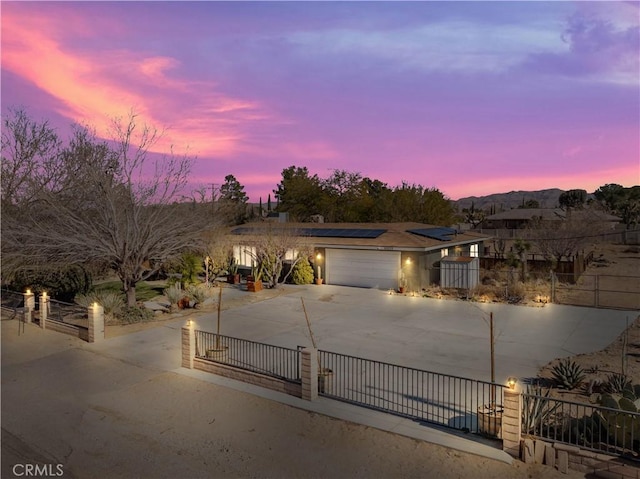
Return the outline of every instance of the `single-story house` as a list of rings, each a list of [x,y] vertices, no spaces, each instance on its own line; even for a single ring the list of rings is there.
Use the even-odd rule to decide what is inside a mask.
[[[313,248],[312,261],[315,273],[320,268],[321,276],[326,284],[386,289],[396,289],[403,285],[409,291],[419,290],[440,281],[440,263],[443,258],[450,256],[478,257],[488,236],[472,232],[461,233],[451,228],[412,222],[400,223],[282,223],[277,226],[292,230]],[[273,227],[273,223],[260,222],[242,225],[231,230],[234,243],[234,256],[240,266],[251,267],[251,254],[243,254],[251,248],[251,238],[259,237],[261,229],[266,234],[266,228]]]
[[[481,227],[485,229],[521,229],[529,227],[534,221],[543,222],[547,224],[557,224],[565,220],[565,211],[559,208],[518,208],[497,213],[486,217],[481,224]]]

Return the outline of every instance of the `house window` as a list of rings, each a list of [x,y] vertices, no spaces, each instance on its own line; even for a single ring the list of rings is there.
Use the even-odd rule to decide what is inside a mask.
[[[473,244],[471,245],[470,246],[470,256],[473,257],[479,257],[479,245],[477,244]]]
[[[448,256],[448,248],[442,248],[441,251],[441,258],[443,258],[447,256]]]
[[[242,245],[234,246],[233,254],[238,263],[239,266],[252,267],[254,263],[254,258],[256,251],[255,247]]]
[[[297,258],[299,253],[298,250],[294,249],[290,249],[285,253],[285,257],[284,260],[287,261],[293,261]]]

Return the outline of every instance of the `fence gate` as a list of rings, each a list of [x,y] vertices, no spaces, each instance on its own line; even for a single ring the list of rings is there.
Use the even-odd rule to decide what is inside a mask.
[[[488,436],[499,437],[503,399],[503,385],[442,374],[320,350],[319,394],[324,396],[421,421],[432,423],[468,432],[484,434]]]

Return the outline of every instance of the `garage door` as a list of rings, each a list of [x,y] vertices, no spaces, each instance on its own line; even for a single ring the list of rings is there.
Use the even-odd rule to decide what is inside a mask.
[[[394,289],[398,287],[398,273],[400,269],[400,252],[388,251],[352,250],[326,249],[326,280],[327,284],[354,286],[384,289]]]

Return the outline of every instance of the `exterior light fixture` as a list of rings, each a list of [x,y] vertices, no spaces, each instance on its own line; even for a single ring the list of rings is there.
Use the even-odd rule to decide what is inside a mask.
[[[410,257],[408,257],[405,261],[406,264],[408,265],[412,264],[410,263],[412,262]]]
[[[30,295],[32,294],[30,289],[28,289],[30,288],[26,289],[26,293],[24,294]]]
[[[513,377],[509,377],[507,380],[507,385],[509,389],[514,390],[517,382],[517,378]]]
[[[319,260],[323,259],[322,258],[322,254],[321,253],[317,253],[316,255],[316,259]]]

